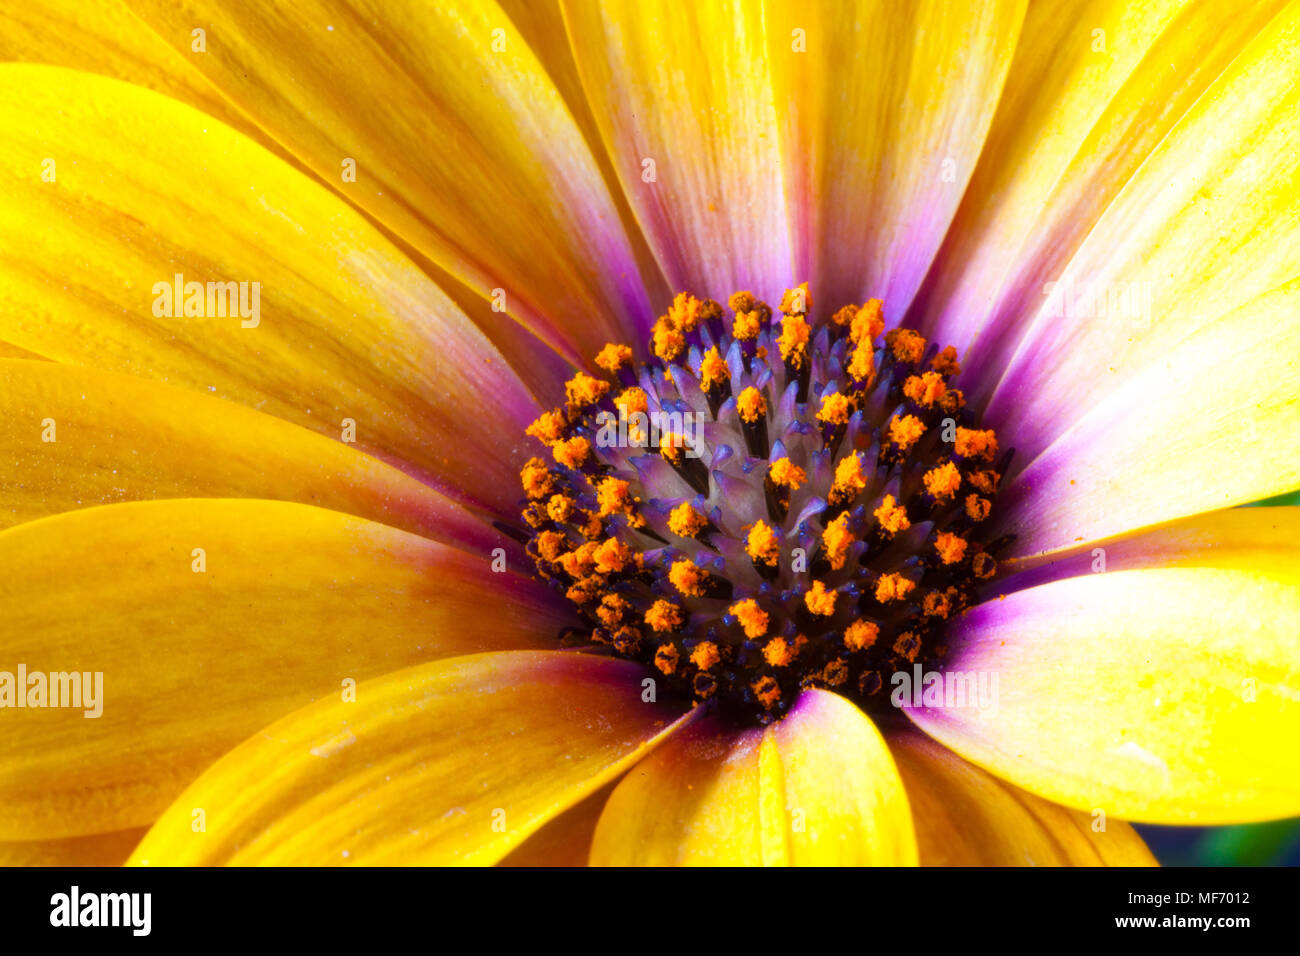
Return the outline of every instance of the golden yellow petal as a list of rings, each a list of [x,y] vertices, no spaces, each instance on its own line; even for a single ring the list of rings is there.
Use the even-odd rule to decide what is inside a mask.
[[[6,199],[0,207],[0,244],[8,251],[0,291],[0,339],[44,357],[184,385],[268,412],[337,440],[348,419],[356,424],[356,447],[506,509],[517,500],[517,455],[501,435],[517,435],[538,412],[535,403],[492,345],[420,271],[359,214],[339,199],[241,135],[179,102],[112,80],[52,66],[0,65],[0,176]],[[202,285],[175,297],[175,277]],[[53,182],[42,179],[46,158],[55,161]],[[235,292],[245,309],[232,316]]]
[[[294,713],[245,741],[196,781],[155,824],[131,858],[139,864],[492,864],[548,822],[588,797],[641,758],[691,716],[676,720],[680,710],[643,701],[644,668],[635,663],[565,651],[478,654],[399,671],[358,686],[355,704],[324,700]],[[193,808],[206,809],[206,831],[193,831]]]
[[[702,720],[676,737],[626,776],[611,795],[597,826],[591,852],[592,865],[915,865],[916,847],[906,795],[885,742],[870,720],[853,704],[833,693],[806,690],[793,710],[781,721],[762,730],[727,732],[714,719]]]
[[[340,700],[355,683],[385,672],[440,657],[497,649],[548,646],[568,617],[544,588],[513,573],[492,573],[490,554],[458,551],[384,525],[306,505],[281,502],[195,499],[127,503],[78,511],[26,523],[0,532],[0,606],[4,607],[4,658],[0,665],[17,687],[17,671],[91,674],[80,685],[97,700],[95,706],[5,709],[0,748],[0,839],[32,841],[147,825],[212,761],[258,728],[315,699]]]
[[[1149,866],[1157,864],[1138,833],[1127,823],[1055,805],[994,777],[916,731],[902,731],[886,736],[905,786],[914,819],[921,866]]]

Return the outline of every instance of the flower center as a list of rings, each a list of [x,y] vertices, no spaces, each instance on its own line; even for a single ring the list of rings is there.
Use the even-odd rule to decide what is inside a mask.
[[[978,428],[953,381],[961,372],[954,347],[939,349],[907,328],[885,332],[881,301],[841,308],[820,325],[810,322],[811,299],[805,283],[782,296],[779,323],[768,306],[746,291],[730,296],[730,320],[718,303],[681,293],[653,328],[652,360],[638,366],[629,347],[608,344],[594,360],[609,378],[577,374],[566,386],[566,406],[544,414],[526,431],[549,448],[549,459],[531,458],[522,470],[527,549],[542,577],[564,591],[586,626],[565,634],[569,643],[601,645],[655,668],[672,689],[752,722],[765,723],[784,714],[804,687],[834,688],[873,710],[886,706],[892,672],[942,666],[944,623],[969,605],[979,584],[996,574],[995,555],[1010,539],[989,542],[982,532],[1011,452],[1000,455],[995,433]]]

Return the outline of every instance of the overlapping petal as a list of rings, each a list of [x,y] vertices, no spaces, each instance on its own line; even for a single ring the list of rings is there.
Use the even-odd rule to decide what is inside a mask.
[[[1283,6],[1283,0],[1228,7],[1213,0],[1164,0],[1134,4],[1124,0],[1041,0],[1030,5],[1003,95],[977,169],[909,321],[941,341],[958,346],[974,374],[963,385],[972,396],[984,401],[1033,313],[1044,303],[1044,284],[1058,280],[1072,255],[1142,163],[1245,46]]]
[[[635,663],[564,651],[480,654],[403,670],[358,686],[355,703],[321,702],[286,717],[236,748],[195,782],[158,821],[134,853],[133,861],[144,864],[451,864],[491,864],[546,823],[601,788],[691,718],[677,718],[681,710],[643,700],[644,669]],[[207,809],[207,831],[195,833],[190,823],[194,806]]]
[[[730,732],[712,718],[695,723],[630,772],[611,794],[595,830],[590,858],[592,865],[908,865],[917,862],[909,805],[888,748],[871,721],[848,700],[826,691],[806,690],[787,718],[765,729]]]
[[[1015,51],[1025,4],[1019,0],[951,3],[944,0],[849,2],[837,0],[779,0],[766,5],[764,18],[776,113],[776,132],[755,128],[750,135],[775,135],[783,159],[797,275],[811,279],[813,292],[827,309],[882,297],[889,322],[902,318],[942,240],[974,170]]]
[[[774,303],[795,280],[785,205],[782,164],[761,5],[731,0],[701,5],[654,0],[635,4],[578,2],[564,4],[565,20],[585,92],[624,191],[671,286],[720,299],[746,288]]]
[[[1170,568],[1090,574],[1021,591],[980,606],[954,621],[945,670],[996,681],[993,707],[908,706],[908,715],[932,737],[992,773],[1042,797],[1081,810],[1134,821],[1177,824],[1222,824],[1300,815],[1300,752],[1294,745],[1300,726],[1300,588],[1295,574],[1273,575],[1266,569]]]
[[[1300,460],[1291,437],[1300,434],[1300,323],[1294,319],[1300,309],[1300,278],[1191,333],[1101,400],[1089,403],[1073,424],[1009,482],[998,498],[998,523],[1017,534],[1017,554],[1032,555],[1206,511],[1245,503],[1300,488]]]
[[[1300,147],[1300,125],[1292,120],[1300,105],[1300,5],[1290,4],[1253,37],[1146,158],[1061,267],[1052,295],[1042,297],[1010,360],[980,372],[1002,374],[987,409],[987,420],[1012,436],[1025,461],[1031,460],[1085,410],[1080,405],[1110,394],[1162,360],[1196,332],[1300,277],[1300,165],[1293,160]],[[1208,392],[1233,388],[1234,369],[1224,368],[1224,374],[1198,386]],[[1260,318],[1281,325],[1284,313]],[[1200,57],[1200,49],[1187,49],[1183,56]]]
[[[493,0],[474,0],[451,7],[401,0],[382,3],[313,0],[289,10],[267,6],[165,1],[140,3],[134,9],[168,44],[187,52],[194,23],[207,24],[210,51],[191,61],[225,94],[318,174],[438,264],[505,310],[494,317],[514,316],[575,361],[588,358],[606,342],[648,328],[649,310],[636,261],[602,177],[555,84],[508,16]],[[356,160],[356,182],[342,180],[344,159]]]
[[[50,839],[147,825],[204,767],[257,728],[316,698],[339,699],[349,684],[433,658],[501,649],[549,646],[566,618],[544,588],[514,573],[492,573],[491,556],[458,551],[374,522],[297,503],[205,499],[137,502],[83,510],[26,523],[0,532],[0,606],[5,607],[1,668],[10,673],[102,673],[101,716],[86,718],[83,707],[7,709],[0,747],[0,839]]]
[[[51,66],[0,65],[0,178],[7,199],[1,210],[0,338],[47,358],[182,384],[258,408],[332,437],[340,437],[345,417],[356,423],[356,447],[401,464],[472,499],[506,508],[517,498],[517,456],[500,434],[519,434],[537,407],[498,352],[441,292],[367,222],[339,199],[246,138],[177,101],[112,80]],[[214,295],[203,295],[203,315],[166,313],[161,297],[179,273],[187,283],[245,283],[247,319]],[[42,179],[46,158],[55,161],[53,182]]]
[[[887,735],[891,751],[905,785],[914,818],[921,866],[1152,866],[1156,862],[1140,837],[1126,822],[1095,816],[1050,803],[994,777],[921,734],[905,731]]]
[[[125,375],[52,362],[0,358],[0,405],[13,411],[0,418],[0,481],[6,489],[0,502],[0,527],[72,510],[121,501],[160,498],[257,498],[296,501],[357,515],[486,554],[502,543],[499,533],[455,503],[397,469],[335,440],[254,410],[198,393]]]

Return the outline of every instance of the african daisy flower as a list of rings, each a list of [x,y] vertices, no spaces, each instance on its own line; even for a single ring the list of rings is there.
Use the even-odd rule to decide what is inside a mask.
[[[35,863],[1148,863],[1152,857],[1128,823],[1241,823],[1300,815],[1300,509],[1233,507],[1300,488],[1300,123],[1300,4],[1191,2],[565,3],[322,0],[284,5],[59,0],[0,11],[1,381],[4,398],[0,552],[0,858]]]

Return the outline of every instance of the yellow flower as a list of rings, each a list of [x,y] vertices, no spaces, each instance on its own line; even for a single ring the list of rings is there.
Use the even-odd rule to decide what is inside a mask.
[[[275,6],[57,1],[0,17],[0,306],[0,863],[1136,863],[1151,857],[1127,821],[1209,824],[1300,815],[1300,509],[1232,507],[1300,488],[1300,124],[1300,10],[1296,6],[1098,2],[1067,18],[1048,3],[564,3],[384,3],[382,21],[340,2]],[[710,427],[673,457],[601,445],[583,423],[629,388],[703,412]],[[100,716],[17,694],[23,673],[103,675]],[[889,707],[902,662],[997,687],[988,708],[950,707],[919,682]],[[684,503],[703,520],[698,538],[655,551],[648,533]],[[776,508],[765,500],[761,451],[807,475]],[[600,467],[627,484],[624,509],[603,509],[582,483]],[[771,570],[746,566],[743,527],[770,530]],[[830,381],[854,400],[833,428],[815,421]],[[879,441],[899,405],[923,427],[908,443]],[[644,623],[654,599],[683,609],[661,632]],[[797,287],[813,294],[788,316],[767,306]],[[838,517],[832,561],[817,561],[825,524]],[[779,602],[770,581],[826,600]],[[699,361],[715,345],[715,367],[702,390]]]

